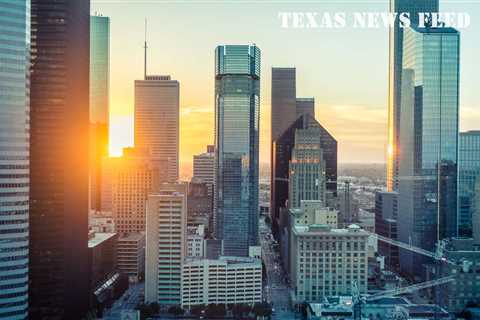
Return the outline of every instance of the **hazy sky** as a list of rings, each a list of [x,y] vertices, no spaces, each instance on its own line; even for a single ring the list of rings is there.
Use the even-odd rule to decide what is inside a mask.
[[[181,174],[188,175],[193,155],[202,152],[207,144],[213,143],[214,79],[214,48],[220,44],[243,44],[254,43],[262,50],[261,103],[261,162],[269,162],[271,66],[295,66],[297,70],[297,97],[316,97],[316,118],[335,136],[339,143],[339,163],[385,162],[387,115],[388,61],[388,30],[384,28],[374,29],[282,29],[278,15],[280,11],[332,13],[339,12],[388,11],[388,0],[354,0],[282,1],[260,0],[256,1],[148,0],[92,0],[92,11],[111,17],[111,152],[118,154],[122,146],[133,144],[133,80],[143,77],[144,18],[148,18],[149,74],[169,74],[180,83],[180,148]],[[471,26],[461,32],[461,130],[480,129],[480,101],[478,97],[480,68],[480,0],[445,0],[440,2],[442,11],[468,12],[472,19]]]

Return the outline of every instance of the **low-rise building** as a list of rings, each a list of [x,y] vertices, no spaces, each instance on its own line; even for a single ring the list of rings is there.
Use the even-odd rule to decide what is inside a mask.
[[[367,293],[368,267],[367,263],[368,257],[368,249],[367,242],[369,234],[356,225],[352,225],[344,229],[335,229],[325,225],[296,225],[292,227],[290,251],[291,280],[294,287],[294,302],[299,303],[316,301],[328,296],[333,296],[351,294],[353,281],[355,281],[360,293]]]
[[[91,210],[89,213],[89,231],[97,233],[115,233],[115,224],[113,216],[111,212],[105,211],[101,211]]]
[[[261,260],[253,258],[241,257],[221,257],[215,260],[187,258],[182,266],[181,303],[183,308],[188,308],[195,305],[222,304],[251,304],[262,301],[262,267]]]
[[[134,233],[124,234],[118,238],[117,249],[117,266],[119,270],[129,276],[130,281],[134,282],[138,281],[139,277],[144,273],[145,259],[145,234],[142,232],[136,232]]]

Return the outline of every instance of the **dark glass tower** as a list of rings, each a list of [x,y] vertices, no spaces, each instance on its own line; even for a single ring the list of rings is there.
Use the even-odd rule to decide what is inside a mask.
[[[215,196],[216,206],[216,236],[223,241],[225,255],[248,256],[249,246],[258,245],[258,187],[259,155],[260,59],[260,49],[254,45],[228,45],[216,47],[215,73],[215,102],[216,128],[215,132],[216,152]]]
[[[30,300],[29,319],[81,319],[89,308],[88,220],[89,108],[89,30],[90,0],[31,0],[31,131],[30,148],[31,152],[30,233],[30,282],[29,286]]]
[[[403,39],[404,29],[397,23],[394,27],[390,29],[389,56],[389,99],[388,103],[389,107],[388,116],[388,139],[387,162],[387,187],[389,191],[398,190],[399,152],[398,154],[400,132],[401,92],[401,79],[403,52]],[[390,0],[390,11],[399,13],[404,12],[409,12],[413,26],[418,24],[418,12],[439,12],[439,0]]]

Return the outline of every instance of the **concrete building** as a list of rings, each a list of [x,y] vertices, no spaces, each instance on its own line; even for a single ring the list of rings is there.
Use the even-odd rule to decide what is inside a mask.
[[[325,207],[322,201],[316,200],[302,200],[300,206],[301,207],[290,209],[290,213],[293,218],[294,225],[325,225],[334,228],[338,228],[338,211],[332,208]]]
[[[167,170],[168,182],[175,183],[178,179],[179,157],[178,159],[179,147],[179,81],[172,80],[170,76],[146,76],[145,80],[135,80],[134,135],[134,139],[135,147],[144,148],[149,148],[153,157],[165,163]]]
[[[377,192],[375,195],[375,232],[381,236],[395,240],[398,240],[397,222],[398,200],[398,192],[388,192]],[[400,267],[399,254],[399,250],[398,246],[380,241],[378,243],[378,253],[385,258],[385,265],[390,270],[398,272]]]
[[[159,187],[161,179],[166,176],[166,172],[161,170],[162,165],[152,159],[148,150],[136,148],[125,148],[123,157],[117,158],[110,158],[107,165],[104,169],[107,177],[103,180],[105,184],[109,184],[111,189],[112,211],[117,232],[121,234],[125,233],[140,232],[145,231],[145,205],[148,194]]]
[[[197,226],[191,226],[187,227],[187,257],[205,257],[205,229],[204,225],[199,225]]]
[[[356,281],[360,293],[367,293],[368,268],[367,261],[368,249],[367,244],[368,234],[357,226],[352,225],[345,229],[334,229],[324,225],[312,225],[306,226],[296,225],[292,227],[291,236],[290,255],[291,277],[294,288],[294,302],[299,303],[314,301],[330,296],[350,294],[352,289],[352,282]]]
[[[182,267],[181,295],[182,299],[181,304],[184,309],[196,305],[221,304],[252,304],[262,301],[262,265],[261,260],[253,258],[241,257],[221,257],[217,260],[199,259],[187,259]]]
[[[164,305],[180,305],[181,301],[181,264],[187,253],[186,247],[187,239],[186,229],[187,225],[187,211],[186,186],[182,185],[162,185],[162,191],[148,195],[146,209],[147,220],[146,243],[146,272],[145,301],[150,303],[155,302]],[[183,189],[185,192],[178,192]]]
[[[197,179],[202,182],[207,184],[208,188],[208,194],[213,195],[215,175],[215,147],[211,145],[207,146],[207,152],[197,155],[193,155],[193,178]]]
[[[116,233],[115,226],[115,222],[111,212],[106,212],[90,210],[89,215],[89,232],[102,233]]]
[[[120,271],[128,275],[131,282],[136,282],[144,272],[145,262],[145,234],[141,231],[136,233],[124,234],[119,236],[117,246],[117,266]]]
[[[188,185],[188,202],[187,200],[188,214],[187,221],[189,225],[193,226],[202,225],[211,233],[213,230],[213,195],[209,193],[209,185],[194,177]]]
[[[353,193],[350,188],[350,182],[346,181],[343,186],[343,188],[339,190],[338,195],[339,220],[340,226],[347,226],[353,223],[358,223],[359,219],[359,200],[355,199]]]

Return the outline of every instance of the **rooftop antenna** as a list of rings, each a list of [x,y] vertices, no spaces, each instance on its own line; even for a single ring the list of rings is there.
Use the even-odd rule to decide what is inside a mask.
[[[147,47],[148,49],[147,42],[147,20],[145,17],[145,34],[144,51],[144,80],[148,79],[147,78]]]

